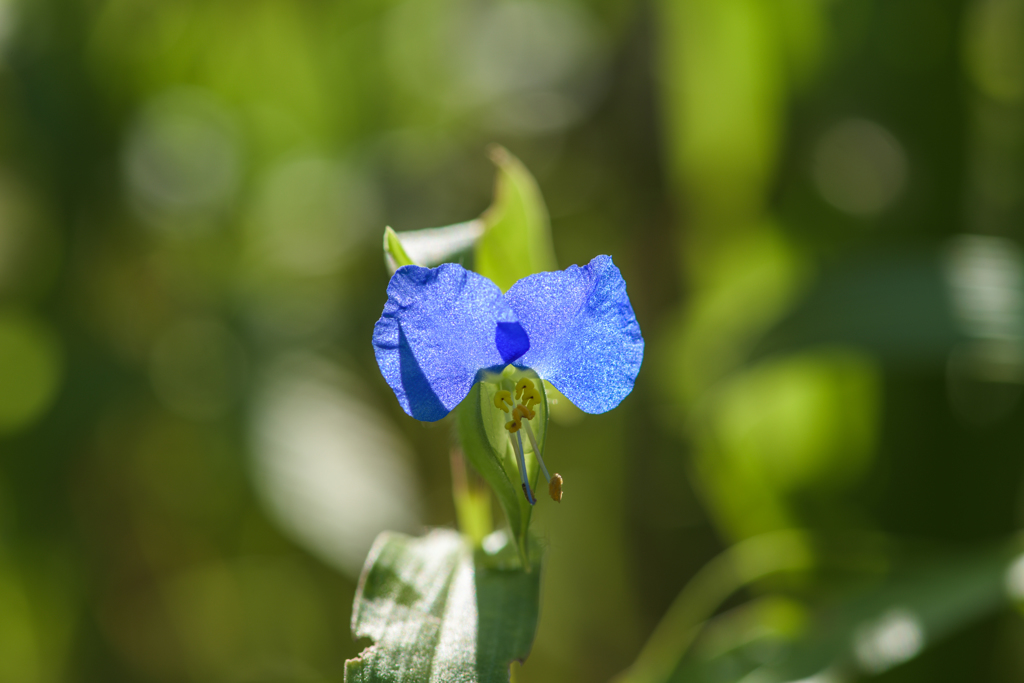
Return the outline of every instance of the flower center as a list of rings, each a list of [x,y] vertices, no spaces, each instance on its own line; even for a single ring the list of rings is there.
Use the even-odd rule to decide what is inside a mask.
[[[515,398],[519,401],[517,405],[513,399],[513,392],[501,390],[496,393],[494,399],[495,407],[510,415],[511,420],[505,424],[515,453],[522,480],[522,485],[527,501],[532,505],[536,503],[527,478],[524,447],[520,430],[525,426],[525,431],[544,475],[549,484],[549,494],[554,501],[560,502],[562,495],[562,477],[557,473],[552,477],[546,468],[538,442],[529,421],[536,417],[535,407],[541,403],[541,394],[531,379],[524,377],[519,380],[514,389]]]

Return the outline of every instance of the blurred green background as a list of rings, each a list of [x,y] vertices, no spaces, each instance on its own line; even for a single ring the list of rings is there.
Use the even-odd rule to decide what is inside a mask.
[[[607,681],[631,665],[657,627],[676,680],[752,681],[751,666],[780,658],[779,649],[749,649],[726,661],[720,654],[765,639],[805,644],[814,658],[832,650],[813,641],[816,610],[907,572],[945,571],[946,580],[908,580],[885,593],[878,629],[854,629],[852,670],[888,681],[1016,681],[1024,679],[1024,620],[1005,603],[1024,597],[1024,564],[1005,565],[1024,517],[1024,264],[1018,244],[1024,219],[1024,0],[4,0],[0,5],[0,681],[341,681],[344,661],[368,645],[349,636],[350,609],[361,564],[376,533],[454,524],[449,466],[450,424],[420,425],[403,414],[376,368],[369,337],[386,299],[380,233],[468,221],[489,205],[495,172],[484,151],[493,141],[508,147],[534,173],[547,202],[560,267],[611,253],[624,275],[648,348],[635,390],[616,411],[597,417],[566,410],[550,428],[546,461],[566,478],[563,503],[537,505],[535,526],[548,546],[537,641],[517,681]],[[731,583],[711,560],[731,547],[754,559]],[[717,613],[678,667],[689,630],[673,631],[667,613],[686,627]],[[977,589],[971,562],[995,569],[997,600]],[[926,607],[944,600],[956,602],[940,625]]]

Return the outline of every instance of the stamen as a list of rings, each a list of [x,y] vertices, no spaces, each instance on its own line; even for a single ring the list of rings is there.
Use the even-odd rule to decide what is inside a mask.
[[[522,393],[521,402],[531,408],[541,402],[540,393],[535,387],[527,387]]]
[[[545,464],[535,435],[529,422],[525,422],[527,435],[532,446],[545,478],[550,484],[551,478]]]
[[[518,439],[518,445],[516,437],[515,439],[510,432],[510,440],[517,458],[517,463],[521,476],[522,486],[527,502],[531,505],[536,505],[536,500],[529,486],[524,455],[522,448],[521,435],[517,435]]]
[[[514,394],[522,402],[513,408],[512,394],[505,390],[499,391],[495,394],[494,401],[495,406],[510,415],[511,420],[504,425],[508,431],[520,472],[524,494],[529,504],[536,505],[536,500],[530,487],[526,470],[525,455],[521,429],[525,420],[526,432],[543,474],[549,485],[549,493],[554,502],[561,502],[563,478],[556,473],[552,478],[543,459],[540,447],[529,421],[536,417],[536,412],[532,409],[541,402],[541,396],[532,380],[523,376],[515,386]]]
[[[520,398],[523,393],[528,390],[535,390],[535,387],[532,381],[528,377],[524,377],[520,379],[515,388],[515,394],[517,398]]]
[[[521,427],[523,419],[529,420],[535,417],[535,412],[528,408],[522,405],[518,405],[511,413],[511,420],[505,424],[505,428],[511,433],[517,432]]]
[[[551,480],[549,484],[549,494],[555,502],[560,502],[562,498],[562,486],[563,480],[561,476],[556,473]]]
[[[507,413],[514,405],[510,392],[506,390],[501,390],[496,393],[494,399],[494,405],[499,409]]]

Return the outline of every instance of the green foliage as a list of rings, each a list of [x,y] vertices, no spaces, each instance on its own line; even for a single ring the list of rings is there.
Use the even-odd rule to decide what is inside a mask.
[[[934,558],[893,574],[875,584],[822,603],[809,609],[791,601],[787,613],[760,611],[757,603],[723,615],[707,625],[705,636],[668,680],[682,682],[733,683],[756,671],[757,680],[792,681],[823,675],[830,681],[851,681],[880,674],[920,655],[927,647],[941,647],[943,640],[1007,606],[1012,598],[1019,598],[1021,566],[1018,547],[1001,547],[970,554]],[[768,664],[758,653],[768,648],[776,653]],[[779,596],[758,601],[783,600]]]
[[[834,547],[815,544],[810,534],[785,530],[740,542],[707,565],[680,594],[631,668],[617,679],[618,683],[736,683],[757,670],[756,680],[775,681],[815,680],[850,681],[882,672],[909,661],[942,640],[1020,599],[1024,581],[1024,564],[1018,542],[969,553],[930,557],[878,576],[878,566],[849,566],[851,556],[864,565],[864,559],[877,554],[877,540],[846,538]],[[755,600],[711,619],[710,617],[733,593],[775,574],[804,573],[831,563],[867,572],[860,587],[807,604],[779,592]],[[763,656],[768,650],[774,654],[767,662]],[[815,556],[828,558],[814,562]]]
[[[522,163],[503,147],[493,147],[490,156],[498,168],[493,205],[481,216],[486,228],[475,249],[475,270],[496,283],[504,292],[518,280],[533,273],[557,269],[551,240],[548,212],[535,180]]]
[[[694,441],[699,447],[694,463],[717,501],[714,510],[718,523],[737,538],[793,526],[796,515],[814,507],[836,514],[852,514],[838,494],[853,489],[870,469],[877,440],[881,374],[871,356],[846,349],[821,349],[769,359],[728,377],[707,393],[694,427]]]
[[[476,554],[463,537],[452,531],[438,529],[419,539],[388,532],[380,535],[369,555],[356,598],[352,621],[353,634],[376,641],[360,657],[346,662],[344,679],[349,683],[419,683],[425,681],[463,681],[475,683],[509,682],[511,661],[523,661],[529,653],[537,624],[539,593],[539,557],[527,572],[519,565],[502,532],[491,535]]]
[[[952,351],[973,346],[971,357],[980,372],[998,372],[996,355],[1001,348],[1016,356],[1024,345],[1024,260],[1014,242],[994,237],[962,236],[949,242],[944,250],[932,249],[874,250],[852,258],[822,274],[804,296],[759,340],[751,355],[755,360],[771,354],[791,353],[822,345],[856,346],[887,362],[910,362],[920,365],[945,366]]]
[[[517,548],[525,566],[529,562],[528,530],[533,507],[526,501],[508,432],[504,427],[508,415],[494,407],[494,394],[501,389],[515,386],[509,375],[500,379],[500,384],[490,381],[478,382],[457,409],[458,432],[466,458],[493,489],[504,511]],[[544,400],[536,407],[537,417],[531,421],[541,450],[545,445],[549,410],[542,381],[536,382]],[[532,487],[536,492],[539,468],[528,441],[524,438],[528,476]]]
[[[763,668],[763,673],[780,681],[807,677],[828,669],[836,670],[838,678],[847,680],[880,673],[917,656],[927,647],[940,644],[942,640],[1008,605],[1011,595],[1008,590],[1017,590],[1020,580],[1015,558],[1019,559],[1019,547],[1003,547],[949,557],[937,557],[904,571],[897,572],[875,586],[854,591],[840,599],[820,606],[799,637],[786,647],[779,660]]]
[[[645,645],[633,666],[619,677],[618,683],[661,683],[670,677],[700,632],[700,625],[713,616],[722,603],[742,587],[773,574],[809,569],[814,563],[807,535],[797,531],[786,530],[763,535],[745,540],[733,546],[704,566],[679,594]]]

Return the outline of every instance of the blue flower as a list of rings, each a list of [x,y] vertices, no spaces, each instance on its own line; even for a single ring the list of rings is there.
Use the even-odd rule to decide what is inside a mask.
[[[531,370],[558,389],[570,401],[587,413],[603,413],[615,407],[630,393],[642,361],[644,344],[621,274],[609,256],[598,256],[585,266],[535,274],[519,280],[505,294],[491,281],[456,264],[444,264],[432,269],[415,266],[399,267],[387,287],[388,300],[374,329],[373,343],[380,370],[406,413],[419,420],[436,421],[448,415],[487,373],[499,373],[508,365]],[[531,389],[521,382],[516,395],[524,409],[517,414],[510,395],[505,403],[496,397],[496,407],[510,413],[509,434],[516,433],[524,415],[528,431]],[[521,436],[512,445],[522,461]],[[524,489],[529,501],[532,497],[524,475]]]

